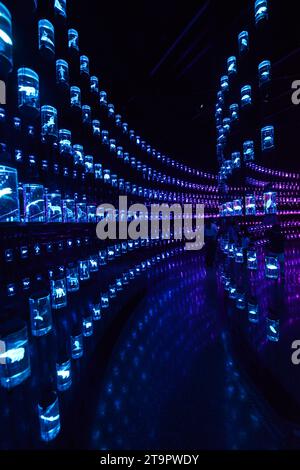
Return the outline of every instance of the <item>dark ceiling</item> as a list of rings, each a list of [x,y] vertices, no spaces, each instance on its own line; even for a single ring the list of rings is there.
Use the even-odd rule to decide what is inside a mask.
[[[98,66],[92,71],[101,77],[103,88],[107,90],[116,108],[141,135],[154,146],[179,160],[188,162],[203,168],[212,169],[216,167],[213,121],[214,105],[216,90],[216,77],[223,63],[223,49],[228,32],[248,5],[248,0],[226,2],[226,10],[223,1],[209,0],[190,0],[183,2],[164,0],[141,1],[138,5],[134,3],[114,0],[103,2],[93,0],[69,2],[70,18],[81,33],[81,49],[90,56],[91,63]]]

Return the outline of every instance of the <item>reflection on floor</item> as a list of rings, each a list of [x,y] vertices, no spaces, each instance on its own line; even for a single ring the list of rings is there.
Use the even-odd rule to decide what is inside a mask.
[[[189,259],[173,265],[162,281],[148,292],[147,296],[132,314],[129,322],[118,341],[97,393],[96,412],[90,428],[90,447],[94,449],[276,449],[281,447],[280,434],[259,411],[258,399],[253,391],[249,391],[245,382],[238,372],[228,348],[228,339],[222,327],[219,311],[215,271],[206,273],[202,258],[198,257],[193,263]]]

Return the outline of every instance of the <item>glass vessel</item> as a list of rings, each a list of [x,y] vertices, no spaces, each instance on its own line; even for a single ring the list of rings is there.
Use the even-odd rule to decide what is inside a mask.
[[[84,202],[80,203],[76,203],[76,222],[79,223],[86,223],[87,221],[87,204]]]
[[[241,88],[241,106],[243,107],[250,106],[252,103],[252,89],[251,85],[246,85]]]
[[[20,222],[20,209],[19,205],[18,184],[18,177],[16,169],[5,166],[0,165],[0,222]]]
[[[280,270],[279,262],[277,257],[271,256],[266,256],[265,261],[265,273],[267,278],[270,279],[278,279]]]
[[[70,101],[71,107],[76,107],[81,108],[81,91],[79,87],[75,86],[71,86],[70,89]]]
[[[60,431],[60,420],[59,405],[58,398],[56,392],[52,392],[46,395],[43,401],[39,401],[38,408],[38,412],[40,427],[40,431],[41,439],[46,442],[52,441],[56,438]]]
[[[0,332],[0,382],[1,386],[7,389],[11,389],[24,381],[29,377],[31,372],[30,365],[30,361],[28,337],[27,328],[24,323],[18,320],[16,321],[10,320],[6,323],[1,325]]]
[[[49,137],[56,138],[58,137],[57,120],[57,109],[51,106],[45,105],[41,107],[41,134],[44,138]]]
[[[76,292],[78,291],[80,287],[79,276],[79,272],[78,265],[75,263],[71,263],[67,266],[66,271],[66,283],[67,291],[70,292]]]
[[[89,75],[89,58],[87,56],[83,55],[81,56],[80,57],[80,73],[83,75]]]
[[[101,106],[107,106],[108,102],[107,101],[107,95],[106,91],[102,90],[101,92],[100,90],[99,97],[99,101]]]
[[[93,135],[96,137],[100,137],[101,135],[100,121],[98,120],[94,120],[92,121],[92,125]]]
[[[101,312],[101,307],[100,303],[96,303],[92,305],[92,313],[93,321],[99,321],[101,318],[102,317]]]
[[[240,310],[244,310],[246,307],[245,294],[240,292],[237,292],[236,297],[236,308]]]
[[[78,264],[79,270],[79,277],[81,281],[89,280],[90,278],[90,266],[88,258],[87,260],[80,260]]]
[[[254,7],[255,13],[255,21],[256,25],[266,20],[268,20],[268,1],[266,0],[256,0],[255,3]]]
[[[233,214],[236,216],[241,216],[242,214],[242,201],[239,199],[237,199],[233,201]]]
[[[57,191],[53,193],[47,193],[46,196],[46,209],[47,221],[50,222],[54,222],[59,223],[63,221],[62,210],[62,205],[61,192]]]
[[[102,142],[103,144],[108,145],[109,145],[109,132],[106,130],[102,130],[101,134]]]
[[[241,156],[240,152],[233,152],[231,156],[232,164],[234,169],[240,168],[241,164]]]
[[[228,91],[229,89],[229,80],[228,75],[225,75],[221,77],[220,82],[221,87],[222,91]]]
[[[65,18],[67,17],[66,6],[67,0],[54,0],[54,9],[56,14]]]
[[[249,162],[254,160],[254,154],[255,156],[254,149],[254,141],[245,141],[243,144],[243,152],[244,160],[245,162]]]
[[[23,67],[18,69],[17,75],[18,77],[18,105],[20,112],[31,117],[36,117],[39,113],[40,109],[39,90],[39,77],[37,73],[32,70],[28,68]]]
[[[91,123],[91,107],[88,105],[82,105],[82,120],[83,124],[88,125],[92,124]]]
[[[62,392],[67,390],[71,387],[72,383],[72,373],[71,360],[68,360],[64,362],[58,362],[56,363],[56,367],[57,387],[58,391]]]
[[[31,331],[33,336],[42,336],[47,334],[52,328],[52,313],[51,308],[50,295],[45,293],[36,293],[29,298],[30,315],[31,323]]]
[[[90,79],[90,89],[92,93],[94,93],[98,94],[99,92],[99,81],[98,77],[94,76],[91,76]]]
[[[248,303],[248,319],[250,323],[258,323],[259,321],[259,309],[258,305],[254,300],[250,300]]]
[[[229,76],[236,75],[237,71],[237,60],[235,56],[230,56],[227,60],[227,71]]]
[[[271,63],[269,60],[265,60],[261,62],[258,67],[259,85],[262,86],[271,81]]]
[[[68,62],[64,60],[60,59],[56,61],[56,83],[59,85],[69,86],[69,69]]]
[[[256,215],[256,203],[255,196],[253,195],[247,195],[249,196],[245,196],[245,209],[246,215]]]
[[[80,332],[80,334],[72,336],[71,337],[71,354],[73,359],[78,359],[82,357],[83,355],[83,336]]]
[[[82,324],[83,337],[89,337],[93,335],[93,320],[92,316],[86,316],[88,317],[83,317]]]
[[[74,144],[73,147],[73,153],[74,165],[84,165],[84,150],[82,145],[78,144]]]
[[[76,29],[69,29],[68,32],[68,47],[77,51],[79,51],[79,35]]]
[[[274,149],[275,145],[274,140],[274,126],[266,126],[261,129],[261,148],[263,152],[266,151],[268,151]]]
[[[89,268],[90,272],[97,272],[99,268],[98,267],[98,257],[95,253],[95,255],[91,255],[89,259]]]
[[[67,306],[67,294],[66,281],[65,277],[59,276],[57,278],[51,279],[50,280],[51,297],[52,307],[55,310],[63,308]]]
[[[101,179],[103,178],[102,165],[103,164],[99,164],[97,163],[94,165],[95,179]]]
[[[45,211],[44,188],[42,185],[36,184],[23,184],[23,190],[24,210],[25,222],[45,222]]]
[[[12,70],[13,66],[13,50],[12,27],[12,21],[10,12],[1,1],[0,6],[0,69],[5,73],[3,74],[8,74]]]
[[[101,308],[103,309],[107,309],[109,306],[109,293],[107,292],[102,294],[101,295]]]
[[[55,40],[54,27],[51,22],[45,19],[41,19],[38,24],[39,34],[39,50],[52,56],[54,56],[55,52]]]
[[[266,192],[268,193],[264,193],[264,210],[265,214],[276,214],[277,212],[277,193],[275,192]]]
[[[239,105],[236,103],[232,103],[229,108],[230,114],[230,118],[231,122],[235,122],[239,120]]]
[[[242,55],[248,52],[249,50],[249,35],[248,31],[243,31],[239,33],[238,37],[238,41],[239,51],[241,55]]]
[[[280,326],[279,321],[280,320],[267,318],[266,322],[267,334],[267,339],[272,342],[278,342],[280,338],[280,329],[279,331]]]
[[[68,154],[68,155],[72,154],[72,138],[71,131],[66,129],[60,129],[59,132],[59,150],[61,154]]]
[[[63,222],[68,223],[73,223],[76,221],[76,217],[75,200],[73,199],[65,199],[62,201],[63,213]]]
[[[242,264],[244,262],[243,249],[241,246],[240,247],[236,247],[235,250],[235,262],[238,263]]]
[[[247,268],[250,270],[257,270],[258,266],[258,262],[256,250],[252,249],[253,250],[248,250],[247,255]]]

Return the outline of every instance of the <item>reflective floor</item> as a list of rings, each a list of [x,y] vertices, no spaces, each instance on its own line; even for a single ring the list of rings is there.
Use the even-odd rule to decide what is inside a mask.
[[[144,301],[139,304],[118,341],[97,393],[96,409],[90,429],[88,447],[95,449],[278,449],[282,447],[282,435],[272,424],[272,418],[263,416],[259,410],[261,406],[256,392],[251,391],[235,365],[228,347],[228,340],[221,323],[215,271],[206,272],[202,259],[193,262],[182,262],[181,266],[174,266],[156,286],[150,289]]]

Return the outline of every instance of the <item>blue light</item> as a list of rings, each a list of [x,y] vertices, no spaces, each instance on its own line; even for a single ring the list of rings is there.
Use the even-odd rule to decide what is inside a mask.
[[[79,36],[77,30],[73,29],[69,29],[68,32],[68,47],[77,51],[79,51]]]
[[[239,51],[241,55],[247,53],[249,50],[249,34],[247,31],[243,31],[239,33],[238,37],[238,41]]]
[[[227,68],[228,74],[229,76],[236,75],[237,71],[237,60],[235,56],[232,56],[227,59]]]
[[[46,137],[51,137],[56,139],[58,137],[57,120],[57,109],[51,106],[45,105],[41,107],[41,133],[43,137],[48,138]]]
[[[261,62],[258,67],[259,85],[262,86],[266,84],[271,81],[271,63],[269,60],[265,60]]]
[[[30,116],[36,116],[39,112],[40,108],[39,91],[39,77],[37,73],[32,70],[28,68],[23,67],[18,69],[18,106],[21,112]]]
[[[1,65],[4,69],[7,74],[12,70],[13,66],[13,58],[12,54],[13,50],[12,31],[12,22],[11,15],[8,9],[0,2],[0,49]]]
[[[18,177],[16,169],[1,165],[0,168],[0,222],[20,222],[20,213],[18,191]]]
[[[52,328],[52,316],[50,298],[49,294],[45,295],[37,293],[29,298],[30,315],[31,323],[31,331],[33,336],[42,336],[47,334]]]
[[[45,19],[41,19],[43,20],[39,20],[38,24],[39,32],[39,47],[40,51],[44,52],[49,53],[52,55],[56,54],[55,53],[55,42],[54,27],[51,22]]]
[[[256,0],[255,3],[254,9],[255,11],[255,21],[256,25],[263,21],[268,20],[268,4],[267,0]]]
[[[254,159],[255,154],[254,153],[254,142],[252,141],[245,141],[243,144],[243,151],[244,161],[246,162],[253,161]]]
[[[71,387],[72,383],[72,373],[71,362],[72,361],[68,360],[64,362],[60,362],[56,363],[56,367],[57,387],[58,391],[62,392],[67,390]]]
[[[81,108],[81,92],[80,88],[76,86],[72,86],[71,88],[70,86],[70,101],[71,107],[76,107]]]
[[[269,151],[275,148],[274,136],[275,134],[274,130],[274,126],[265,126],[265,127],[261,129],[261,148],[263,152],[268,151]]]
[[[51,441],[56,438],[60,431],[60,421],[59,404],[57,395],[54,391],[47,398],[44,402],[38,404],[38,411],[40,426],[40,431],[41,439],[46,442]]]
[[[56,82],[58,85],[62,85],[69,86],[69,68],[68,63],[64,60],[60,59],[56,61]]]
[[[227,75],[225,75],[221,77],[220,82],[221,88],[223,92],[230,90],[229,89],[229,79]]]
[[[279,320],[275,320],[273,319],[267,318],[267,325],[266,323],[267,329],[267,339],[272,342],[278,342],[280,338],[279,327]]]
[[[232,104],[231,104],[229,108],[230,114],[230,116],[231,122],[235,122],[239,120],[239,105],[236,103]]]
[[[246,85],[241,88],[241,106],[243,107],[250,106],[252,103],[252,89],[251,85]]]
[[[71,354],[73,359],[78,359],[82,357],[83,355],[83,336],[82,334],[78,334],[78,335],[71,336]]]
[[[45,222],[45,209],[44,192],[44,188],[42,185],[34,184],[24,184],[23,188],[24,210],[25,222]]]

